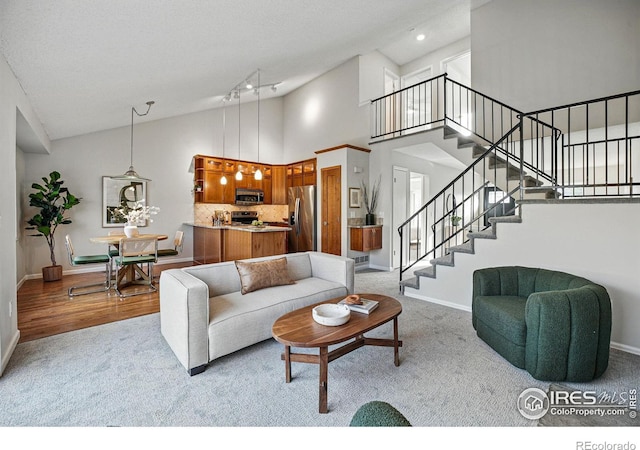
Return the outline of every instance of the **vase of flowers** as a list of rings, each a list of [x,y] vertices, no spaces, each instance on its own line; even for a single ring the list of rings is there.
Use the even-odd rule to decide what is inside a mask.
[[[124,207],[119,209],[118,211],[122,217],[126,218],[126,223],[124,227],[124,234],[130,238],[139,235],[138,226],[144,226],[147,222],[153,222],[151,216],[156,214],[159,212],[159,208],[154,206],[146,206],[143,201],[135,202],[132,207]]]

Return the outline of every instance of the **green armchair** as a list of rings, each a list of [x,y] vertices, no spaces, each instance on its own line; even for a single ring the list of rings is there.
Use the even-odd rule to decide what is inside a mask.
[[[583,382],[602,376],[608,365],[611,328],[611,305],[609,296],[605,288],[586,279],[566,273],[542,269],[512,266],[480,269],[473,273],[472,322],[477,335],[513,365],[526,370],[536,379],[548,381],[568,381]]]
[[[407,420],[405,416],[394,407],[387,402],[377,401],[371,401],[361,406],[354,415],[350,423],[349,427],[410,427],[411,423]]]

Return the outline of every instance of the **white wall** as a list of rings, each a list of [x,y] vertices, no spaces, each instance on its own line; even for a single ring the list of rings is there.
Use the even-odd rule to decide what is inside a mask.
[[[21,238],[22,232],[21,222],[24,206],[23,201],[28,195],[23,188],[24,186],[23,182],[26,170],[24,153],[20,148],[16,148],[16,206],[16,231],[18,235],[18,239],[16,241],[16,282],[19,286],[27,273],[25,257],[26,251],[24,247],[24,239]]]
[[[470,37],[466,37],[444,47],[412,61],[402,66],[400,74],[402,76],[430,67],[432,68],[432,77],[444,74],[442,65],[443,61],[450,58],[464,53],[469,51],[471,47]],[[461,82],[463,80],[455,80]]]
[[[473,271],[479,268],[501,266],[517,265],[557,270],[582,276],[604,286],[612,299],[613,319],[612,341],[620,348],[640,354],[640,329],[637,324],[640,311],[638,274],[640,270],[640,240],[635,238],[637,225],[640,221],[640,203],[614,203],[607,204],[527,204],[522,206],[523,223],[517,224],[498,224],[496,240],[475,240],[475,255],[455,253],[455,267],[437,266],[437,279],[420,278],[421,291],[406,288],[405,295],[431,300],[467,310],[471,308]]]
[[[338,146],[344,144],[366,147],[369,139],[369,105],[359,106],[359,58],[355,57],[338,67],[304,85],[286,96],[284,102],[284,159],[291,161],[315,157],[315,151]]]
[[[538,0],[534,2],[526,0],[494,0],[471,11],[471,36],[472,78],[474,88],[519,110],[531,111],[635,90],[639,88],[640,72],[640,3],[636,0]]]
[[[400,67],[392,61],[377,51],[375,51],[359,57],[360,74],[359,81],[359,100],[361,105],[367,104],[372,100],[385,95],[384,86],[385,68],[398,76],[400,73]]]
[[[192,258],[192,229],[181,224],[193,221],[193,199],[192,195],[193,175],[189,170],[194,154],[222,155],[222,108],[210,110],[166,119],[135,123],[133,160],[135,169],[140,175],[151,179],[147,187],[148,205],[159,206],[160,212],[145,231],[173,235],[178,228],[185,231],[184,249],[180,259]],[[130,126],[52,141],[51,155],[25,154],[25,173],[22,188],[24,192],[22,208],[25,214],[22,222],[34,212],[28,205],[28,195],[31,183],[47,175],[53,170],[58,170],[70,191],[82,199],[80,204],[68,212],[73,224],[62,226],[56,234],[56,259],[66,270],[70,270],[63,239],[65,234],[71,234],[77,254],[92,254],[104,252],[104,249],[90,242],[89,237],[107,234],[109,228],[102,228],[102,177],[121,174],[128,168],[130,159]],[[282,163],[282,98],[261,101],[260,142],[260,162]],[[241,105],[241,159],[257,160],[256,102]],[[25,262],[27,274],[39,273],[41,267],[49,264],[47,246],[43,237],[22,236],[22,245],[26,249]],[[227,117],[225,157],[238,158],[238,104],[226,108]],[[153,118],[153,108],[149,114]]]
[[[30,105],[26,96],[4,58],[0,55],[0,156],[3,162],[0,166],[0,203],[3,207],[0,211],[0,287],[0,375],[4,369],[19,339],[19,332],[17,328],[17,265],[16,244],[18,235],[17,198],[17,167],[22,165],[22,160],[17,160],[16,119],[18,109],[32,130],[33,134],[38,138],[45,149],[49,149],[49,141],[39,120]]]

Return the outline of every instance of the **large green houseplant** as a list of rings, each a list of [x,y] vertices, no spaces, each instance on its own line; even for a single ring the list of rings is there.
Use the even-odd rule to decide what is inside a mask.
[[[66,187],[62,187],[64,182],[60,179],[60,172],[54,171],[50,173],[49,178],[43,177],[43,184],[33,183],[31,187],[37,191],[29,194],[30,206],[40,209],[27,223],[31,226],[27,229],[38,230],[36,236],[42,236],[46,239],[50,252],[51,266],[43,267],[42,272],[44,281],[54,281],[62,278],[62,267],[56,263],[55,250],[55,231],[59,225],[70,224],[72,221],[64,216],[65,212],[80,203],[80,199],[71,194]]]

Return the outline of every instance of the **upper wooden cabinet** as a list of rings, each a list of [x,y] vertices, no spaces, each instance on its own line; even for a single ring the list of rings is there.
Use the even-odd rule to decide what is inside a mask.
[[[290,164],[287,167],[287,187],[297,186],[316,185],[316,158],[309,159]]]
[[[287,166],[281,165],[283,166],[272,166],[272,175],[271,179],[272,185],[272,204],[287,204]]]
[[[310,159],[287,165],[271,165],[246,161],[219,158],[202,155],[195,155],[194,160],[194,187],[200,186],[202,190],[195,189],[194,198],[195,203],[210,203],[231,204],[235,202],[235,188],[258,189],[264,190],[264,204],[287,204],[287,187],[293,186],[316,185],[316,158]],[[262,180],[256,180],[254,174],[259,167],[263,175]],[[243,179],[239,181],[235,180],[235,175],[239,168],[243,174]],[[224,174],[227,180],[227,185],[221,185],[220,180]]]

